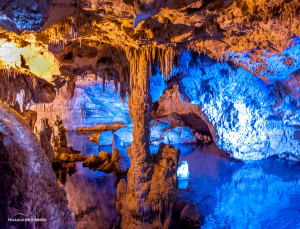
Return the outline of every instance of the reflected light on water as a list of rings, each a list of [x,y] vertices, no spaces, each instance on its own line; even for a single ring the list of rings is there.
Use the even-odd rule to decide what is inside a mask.
[[[179,182],[178,186],[180,190],[181,189],[186,189],[188,187],[189,171],[188,162],[186,161],[182,161],[180,166],[179,166],[177,170],[177,174]]]

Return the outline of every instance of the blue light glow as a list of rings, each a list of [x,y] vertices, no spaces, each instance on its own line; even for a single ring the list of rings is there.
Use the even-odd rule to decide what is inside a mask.
[[[181,189],[186,189],[188,186],[189,173],[189,169],[187,161],[182,161],[180,166],[178,167],[177,172],[178,182],[179,180],[178,184],[178,188]]]
[[[255,62],[249,67],[248,71],[242,68],[233,69],[227,62],[217,62],[206,57],[193,60],[189,51],[185,51],[181,53],[179,67],[174,70],[175,75],[180,72],[184,72],[184,77],[180,81],[180,92],[189,99],[188,103],[201,105],[210,122],[216,127],[217,143],[221,148],[232,152],[234,157],[245,160],[256,160],[264,158],[274,154],[291,153],[300,156],[300,148],[299,141],[296,137],[297,125],[300,124],[300,97],[294,97],[288,93],[281,93],[281,98],[276,97],[276,92],[281,90],[280,83],[272,83],[268,84],[251,73],[251,70],[258,66]],[[266,66],[266,70],[260,74],[267,76],[270,81],[289,79],[289,74],[300,68],[300,39],[296,36],[293,41],[293,45],[284,50],[281,55],[274,54],[269,57]],[[240,61],[251,62],[248,56],[233,52],[229,55]],[[290,55],[293,59],[293,65],[287,65],[283,63],[286,55]],[[182,100],[186,99],[182,96]]]
[[[150,86],[150,92],[152,99],[153,102],[156,102],[160,97],[163,93],[167,86],[165,79],[161,76],[161,74],[158,69],[156,74],[151,77]]]
[[[182,161],[180,166],[178,167],[177,172],[178,179],[181,180],[188,179],[189,177],[189,170],[187,161]]]
[[[70,102],[70,117],[66,126],[70,129],[76,129],[79,127],[91,127],[98,124],[111,124],[117,122],[122,122],[125,124],[131,124],[131,117],[129,116],[128,99],[127,95],[124,105],[120,97],[119,90],[116,94],[114,84],[115,83],[106,81],[105,84],[105,93],[103,93],[103,84],[102,79],[98,78],[97,82],[92,82],[88,84],[80,84],[81,81],[76,82],[76,86],[73,98]]]

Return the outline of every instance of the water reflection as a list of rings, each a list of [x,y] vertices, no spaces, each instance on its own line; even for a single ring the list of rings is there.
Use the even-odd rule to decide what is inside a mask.
[[[70,176],[66,171],[61,170],[56,172],[59,181],[63,184],[67,194],[69,205],[75,215],[77,229],[105,229],[112,228],[118,224],[119,217],[116,211],[115,206],[117,195],[117,177],[112,173],[108,174],[98,171],[93,171],[88,168],[82,167],[82,163],[78,162],[76,165],[78,171]]]
[[[181,189],[186,189],[188,186],[189,173],[189,169],[187,161],[182,161],[177,170],[178,184],[178,188]]]
[[[187,189],[178,191],[178,201],[195,202],[197,207],[200,211],[203,222],[202,228],[300,228],[300,165],[296,163],[274,158],[270,158],[255,162],[249,163],[235,163],[228,160],[207,152],[199,147],[192,152],[183,156],[180,160],[186,160],[189,165],[190,177]]]
[[[195,203],[201,215],[202,228],[300,228],[300,165],[296,163],[274,158],[265,159],[260,161],[249,163],[235,162],[223,151],[218,150],[215,145],[203,147],[191,145],[176,145],[181,151],[180,160],[181,166],[178,173],[184,182],[179,182],[179,190],[177,196],[177,205],[181,209],[188,203]],[[76,216],[77,228],[111,228],[118,223],[119,217],[115,209],[115,204],[117,197],[117,177],[113,174],[107,174],[99,171],[93,172],[87,168],[83,168],[81,163],[77,163],[77,172],[71,176],[60,173],[60,181],[64,184],[70,206]],[[74,138],[72,144],[75,149],[83,151],[84,155],[98,154],[98,145],[89,143],[85,135]],[[181,228],[179,216],[175,211],[171,228]],[[156,151],[155,147],[151,147],[154,153]],[[188,171],[190,176],[186,176]]]

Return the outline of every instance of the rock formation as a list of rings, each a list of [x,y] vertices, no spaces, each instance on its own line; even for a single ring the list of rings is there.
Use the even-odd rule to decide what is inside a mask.
[[[155,155],[152,155],[148,163],[148,167],[143,172],[147,174],[147,178],[145,175],[136,173],[132,175],[133,170],[133,166],[130,167],[128,174],[128,184],[122,179],[118,185],[118,196],[117,209],[121,216],[121,228],[151,228],[155,227],[160,228],[169,228],[171,223],[172,209],[175,202],[177,190],[177,175],[176,175],[179,152],[177,149],[161,143],[159,150]],[[131,180],[134,175],[136,180]]]
[[[127,186],[122,180],[118,186],[118,199],[117,208],[121,215],[121,228],[151,228],[155,227],[162,228],[168,228],[170,224],[173,203],[176,196],[177,188],[177,177],[176,173],[179,154],[177,149],[161,144],[158,153],[151,156],[149,147],[150,137],[150,133],[149,126],[151,110],[151,98],[149,88],[150,84],[148,75],[151,64],[147,58],[147,51],[133,52],[133,59],[139,64],[137,69],[136,62],[131,62],[132,79],[131,92],[129,100],[130,113],[134,127],[133,132],[133,143],[127,148],[127,152],[130,158],[131,166],[127,175]]]
[[[42,128],[38,134],[38,138],[41,144],[41,145],[45,152],[51,164],[53,162],[54,156],[54,152],[53,148],[51,144],[51,138],[53,130],[52,129],[49,125],[48,123],[48,119],[42,119],[41,122],[41,128]]]
[[[37,118],[37,113],[38,112],[29,110],[24,112],[23,111],[22,115],[26,121],[33,130],[35,129],[35,125]]]
[[[62,120],[56,115],[54,118],[53,131],[53,133],[51,141],[52,145],[56,152],[57,152],[61,150],[67,148],[67,141],[66,137],[65,128],[64,128]]]
[[[0,134],[1,173],[0,184],[0,194],[1,198],[0,211],[0,228],[19,227],[25,227],[26,222],[21,222],[13,221],[13,219],[32,218],[41,219],[42,221],[31,222],[31,226],[41,228],[75,228],[75,220],[70,211],[64,190],[58,184],[50,163],[39,142],[32,130],[19,114],[0,103],[0,117],[1,121]]]

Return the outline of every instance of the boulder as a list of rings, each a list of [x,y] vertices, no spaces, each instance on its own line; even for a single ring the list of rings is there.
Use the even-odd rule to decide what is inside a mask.
[[[99,143],[99,139],[101,134],[97,133],[93,134],[92,135],[87,137],[87,138],[89,141],[89,142],[93,143],[97,143],[98,147],[100,144]]]
[[[100,159],[102,164],[106,164],[110,162],[112,157],[113,156],[109,153],[104,151],[102,151],[99,153],[99,157]]]
[[[97,169],[97,170],[102,171],[108,173],[112,172],[114,167],[114,163],[112,162],[110,162],[99,166]]]
[[[195,203],[191,204],[189,204],[184,207],[180,215],[180,219],[181,223],[183,226],[194,227],[199,227],[200,225],[200,214],[198,210],[196,208]]]

